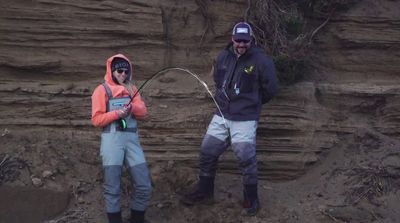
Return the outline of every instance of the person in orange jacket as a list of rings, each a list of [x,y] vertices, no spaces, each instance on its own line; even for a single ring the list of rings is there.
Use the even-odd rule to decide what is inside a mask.
[[[131,63],[127,57],[121,54],[117,54],[109,58],[106,63],[106,73],[104,78],[105,82],[96,87],[92,95],[92,124],[96,127],[102,128],[100,153],[104,172],[104,196],[107,214],[109,223],[122,223],[120,203],[121,195],[121,174],[124,161],[128,165],[128,169],[131,179],[132,186],[135,190],[132,196],[130,207],[131,211],[130,223],[140,223],[144,222],[145,211],[151,196],[152,188],[150,175],[146,160],[141,146],[139,140],[137,124],[137,119],[143,119],[147,114],[147,109],[139,94],[135,95],[137,88],[130,82],[132,78],[132,67]]]

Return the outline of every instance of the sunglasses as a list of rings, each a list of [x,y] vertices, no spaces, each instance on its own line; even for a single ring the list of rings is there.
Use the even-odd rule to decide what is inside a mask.
[[[238,40],[234,40],[234,42],[239,43],[240,43],[242,42],[246,44],[250,42],[250,40],[240,39],[236,39]]]
[[[125,74],[128,74],[129,73],[127,69],[118,69],[116,70],[118,74],[121,74],[125,72]]]

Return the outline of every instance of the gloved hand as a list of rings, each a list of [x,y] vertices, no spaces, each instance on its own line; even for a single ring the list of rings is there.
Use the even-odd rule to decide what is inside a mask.
[[[130,103],[129,105],[125,105],[122,109],[117,110],[118,115],[120,118],[124,118],[128,117],[131,113],[131,110],[132,106]]]

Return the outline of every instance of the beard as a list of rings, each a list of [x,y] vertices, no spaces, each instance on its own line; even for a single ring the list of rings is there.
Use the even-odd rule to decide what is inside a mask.
[[[236,49],[236,53],[240,55],[244,54],[247,50],[249,48],[245,47],[237,47]]]

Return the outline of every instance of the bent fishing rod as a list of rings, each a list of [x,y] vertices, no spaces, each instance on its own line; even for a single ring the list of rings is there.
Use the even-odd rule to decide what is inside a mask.
[[[177,70],[185,72],[191,75],[197,79],[205,88],[210,95],[214,102],[223,120],[226,127],[226,124],[225,119],[219,106],[211,92],[208,87],[206,83],[200,79],[197,75],[190,71],[190,70],[178,67],[166,67],[156,72],[149,77],[137,90],[130,99],[128,103],[124,106],[127,106],[131,104],[133,100],[137,95],[140,92],[144,89],[147,84],[152,83],[150,82],[161,74],[171,70]],[[120,122],[121,128],[126,129],[126,122],[124,119],[120,119]]]

